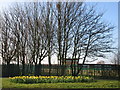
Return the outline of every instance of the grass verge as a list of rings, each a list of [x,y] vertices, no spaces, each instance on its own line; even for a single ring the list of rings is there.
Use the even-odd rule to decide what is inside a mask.
[[[120,82],[117,80],[96,80],[98,81],[94,82],[86,83],[88,82],[84,83],[42,83],[32,84],[28,84],[16,83],[10,82],[10,79],[8,78],[2,78],[2,88],[61,88],[68,89],[77,88],[75,89],[80,88],[120,88],[119,84]]]

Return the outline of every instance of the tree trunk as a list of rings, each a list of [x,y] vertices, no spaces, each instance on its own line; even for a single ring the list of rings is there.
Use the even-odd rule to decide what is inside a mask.
[[[52,64],[51,63],[51,59],[50,52],[48,57],[49,63],[49,74],[51,77],[51,68]]]
[[[7,77],[8,77],[12,76],[10,74],[10,62],[7,62]]]
[[[35,64],[35,71],[34,75],[37,76],[39,76],[39,71],[38,73],[39,69],[38,71],[38,66],[39,65]]]
[[[40,75],[41,75],[42,69],[42,65],[40,60],[39,65],[39,72],[38,70],[39,74]]]
[[[77,76],[82,69],[84,64],[88,54],[89,44],[90,44],[91,34],[89,37],[88,43],[86,49],[85,54],[82,65],[80,67],[77,73]]]
[[[22,74],[24,77],[25,73],[25,61],[22,61]]]
[[[17,56],[17,60],[16,71],[16,76],[19,76],[20,74],[19,62],[19,58]]]

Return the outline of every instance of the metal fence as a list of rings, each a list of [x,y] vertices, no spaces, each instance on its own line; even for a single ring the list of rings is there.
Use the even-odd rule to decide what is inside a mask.
[[[120,65],[104,64],[84,64],[82,70],[81,69],[79,75],[83,75],[96,77],[109,78],[118,78],[119,76],[118,72],[120,71]],[[65,71],[65,75],[72,75],[71,67],[68,65],[69,66],[56,65],[52,65],[51,67],[48,65],[41,65],[41,75],[46,75],[44,76],[53,75],[59,76],[63,74],[61,74],[64,68]],[[14,64],[10,64],[12,65],[9,65],[9,67],[6,65],[2,65],[2,77],[6,77],[21,76],[22,74],[22,65],[18,66]],[[25,75],[36,75],[34,74],[35,70],[35,65],[25,65]],[[83,64],[80,64],[75,67],[79,67]]]

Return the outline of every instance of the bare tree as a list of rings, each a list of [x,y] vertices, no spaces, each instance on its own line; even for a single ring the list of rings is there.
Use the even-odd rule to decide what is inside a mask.
[[[43,26],[44,32],[43,31],[46,42],[46,44],[44,46],[46,47],[47,51],[48,62],[50,67],[49,68],[49,76],[51,73],[51,64],[52,66],[51,61],[51,57],[54,53],[54,34],[55,36],[54,32],[54,28],[55,30],[54,26],[56,22],[55,23],[54,12],[52,10],[53,6],[52,3],[48,2],[47,3],[43,3],[43,5],[41,5],[42,11],[41,18],[42,22],[41,22]]]
[[[7,64],[7,71],[8,69],[7,73],[8,77],[10,73],[10,63],[14,61],[16,59],[14,57],[16,53],[16,44],[17,44],[14,34],[13,36],[12,27],[11,29],[12,24],[11,21],[12,23],[10,15],[8,11],[3,11],[1,18],[1,28],[0,28],[2,32],[1,33],[1,37],[2,51],[1,49],[2,56],[2,60],[3,60],[2,64]]]
[[[44,58],[48,56],[49,62],[51,65],[51,51],[50,49],[52,45],[51,44],[51,40],[52,40],[51,36],[48,35],[52,35],[50,33],[51,28],[50,30],[49,23],[50,23],[48,19],[49,19],[49,16],[47,16],[45,7],[41,5],[41,3],[36,2],[34,3],[30,3],[30,5],[27,5],[30,7],[26,7],[27,16],[29,31],[29,40],[28,40],[30,51],[32,57],[31,57],[33,62],[35,65],[35,75],[40,75],[41,73],[41,62]],[[31,12],[32,11],[34,12]]]
[[[68,52],[72,46],[72,40],[73,36],[72,31],[74,30],[75,24],[77,22],[75,22],[78,17],[80,12],[77,14],[76,12],[80,9],[81,9],[82,4],[81,2],[77,4],[78,3],[64,2],[60,2],[56,3],[56,8],[54,12],[58,14],[56,14],[57,25],[56,23],[57,28],[56,31],[57,29],[56,34],[57,32],[56,37],[57,41],[56,43],[57,49],[56,49],[58,56],[58,60],[60,61],[60,65],[62,65],[66,66],[66,59],[68,56]],[[65,67],[63,67],[62,72],[63,70],[62,75],[64,75],[65,71]]]
[[[119,53],[117,52],[118,53],[114,53],[114,56],[112,60],[111,59],[111,63],[116,64],[114,65],[119,65]]]
[[[11,24],[11,22],[10,18],[9,13],[5,12],[2,14],[3,16],[1,20],[1,26],[2,36],[1,34],[2,40],[1,39],[2,43],[2,53],[3,63],[7,63],[5,64],[9,65],[11,61],[12,61],[14,56],[16,52],[16,40],[15,40],[13,35],[12,34],[12,29],[10,28]]]
[[[10,14],[12,18],[12,23],[15,25],[12,26],[14,35],[17,37],[15,37],[17,42],[16,48],[17,46],[17,56],[16,54],[17,58],[18,66],[19,64],[19,60],[20,60],[23,66],[22,71],[22,75],[25,75],[25,66],[27,55],[26,57],[27,53],[27,50],[26,52],[27,48],[27,44],[28,30],[26,24],[25,20],[26,21],[25,13],[22,6],[21,8],[17,3],[16,6],[11,8],[11,14]]]
[[[79,58],[78,63],[80,59],[81,60],[83,61],[81,66],[79,67],[81,68],[77,68],[77,76],[79,72],[81,70],[83,65],[85,62],[87,57],[104,57],[104,53],[109,52],[111,52],[113,48],[111,46],[111,30],[115,29],[114,28],[114,26],[110,26],[109,24],[105,24],[105,23],[101,21],[101,19],[103,15],[103,14],[99,13],[101,14],[96,14],[95,9],[94,11],[94,7],[91,7],[91,9],[87,9],[87,7],[83,7],[86,8],[82,10],[84,10],[83,12],[85,13],[81,13],[84,15],[80,15],[84,17],[81,17],[79,23],[81,23],[77,26],[76,31],[74,37],[74,49],[73,56],[78,58],[78,60]],[[75,69],[76,71],[76,68]]]

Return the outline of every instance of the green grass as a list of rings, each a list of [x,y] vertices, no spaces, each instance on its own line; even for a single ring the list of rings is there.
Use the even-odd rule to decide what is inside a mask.
[[[119,85],[120,82],[116,80],[97,80],[96,82],[86,83],[45,83],[31,84],[26,84],[16,83],[10,82],[10,79],[8,78],[3,78],[2,81],[2,88],[68,88],[66,89],[73,88],[120,88]]]

